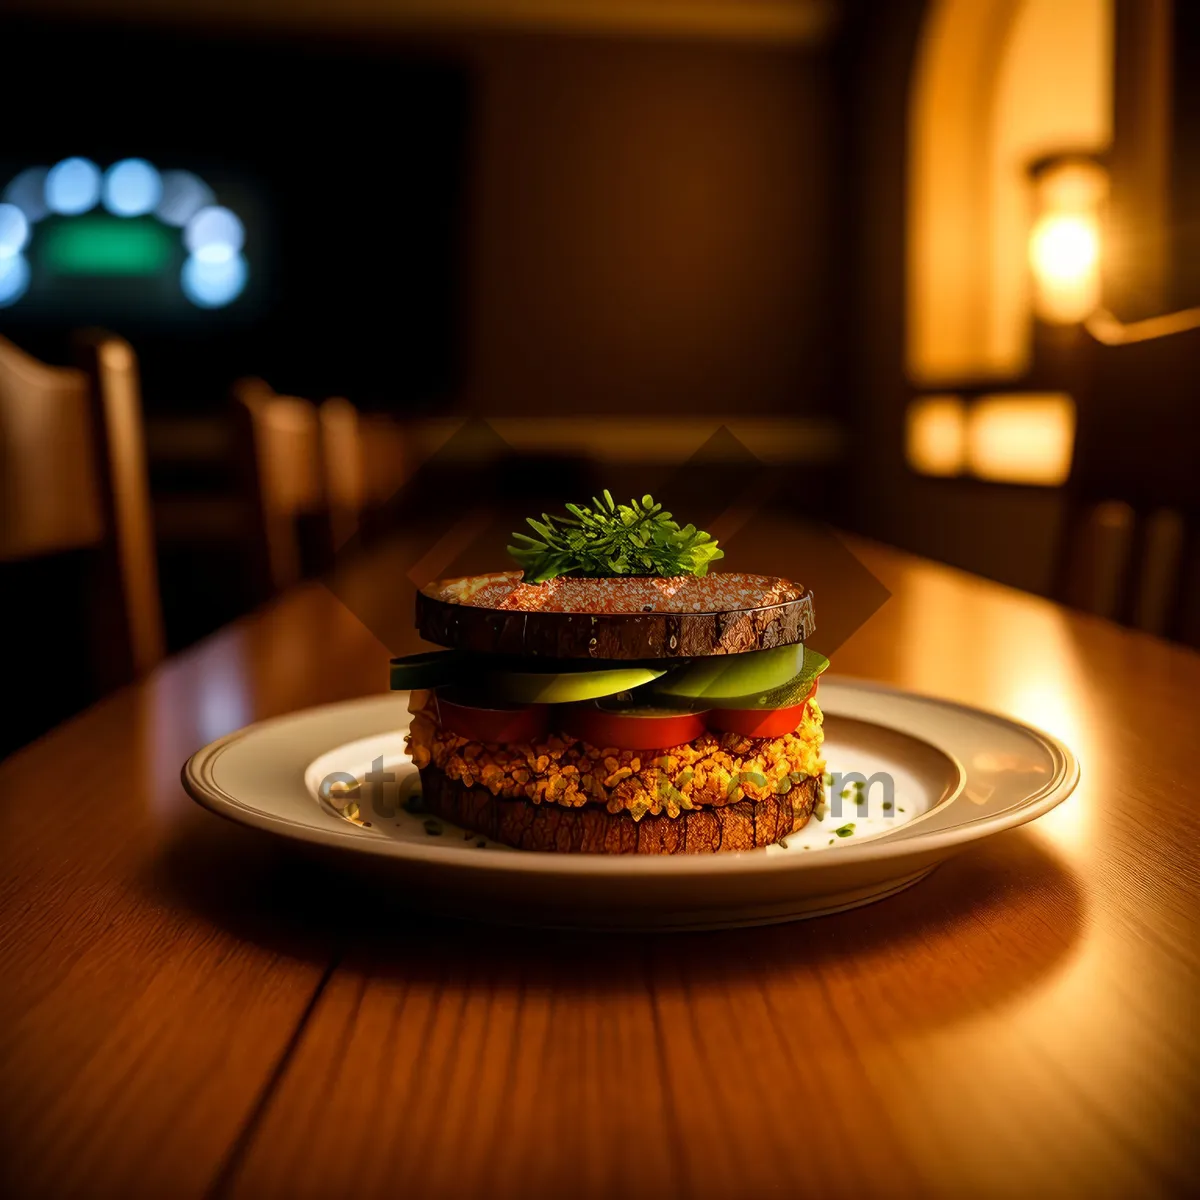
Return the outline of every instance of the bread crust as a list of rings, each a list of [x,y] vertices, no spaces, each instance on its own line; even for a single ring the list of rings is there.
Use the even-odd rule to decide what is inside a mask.
[[[756,849],[775,844],[807,823],[819,799],[821,779],[813,775],[796,782],[788,792],[758,800],[744,799],[724,806],[684,811],[677,817],[647,815],[636,821],[628,812],[610,813],[602,806],[592,804],[571,808],[494,795],[485,787],[463,785],[432,765],[420,769],[424,811],[499,843],[523,850],[566,853],[651,854],[708,853]]]
[[[694,590],[703,588],[708,607],[702,611],[595,611],[524,610],[458,599],[455,588],[472,580],[437,581],[418,591],[416,603],[417,626],[423,638],[435,644],[477,653],[564,659],[581,658],[616,660],[670,659],[741,653],[797,643],[811,638],[815,625],[812,593],[779,578],[715,572],[695,582]],[[519,572],[478,578],[492,581],[480,598],[493,600],[519,585]],[[598,604],[611,580],[572,580],[571,583],[596,585]]]

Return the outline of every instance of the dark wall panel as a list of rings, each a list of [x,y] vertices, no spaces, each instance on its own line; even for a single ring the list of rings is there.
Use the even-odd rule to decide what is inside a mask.
[[[479,410],[511,413],[809,411],[828,403],[837,317],[833,298],[844,252],[832,235],[838,187],[831,161],[842,115],[834,108],[827,51],[691,42],[525,37],[481,43],[477,48],[480,126],[473,207],[470,403]]]

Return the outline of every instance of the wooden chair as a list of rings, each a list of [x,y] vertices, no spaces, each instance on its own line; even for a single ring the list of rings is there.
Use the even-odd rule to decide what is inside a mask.
[[[354,406],[345,398],[331,398],[320,404],[319,418],[322,479],[328,511],[331,546],[333,553],[343,547],[358,531],[366,501],[366,485],[360,416]]]
[[[363,520],[368,536],[389,533],[394,499],[411,476],[421,456],[412,428],[385,414],[363,414],[360,419],[364,482],[363,500],[364,508]]]
[[[233,385],[234,415],[239,428],[238,449],[253,517],[253,566],[262,599],[296,584],[304,577],[313,557],[326,558],[327,548],[313,530],[328,529],[321,438],[321,426],[316,405],[298,397],[278,395],[261,379],[243,379]]]
[[[320,422],[324,488],[328,505],[332,548],[341,549],[357,532],[368,541],[383,530],[383,519],[389,503],[408,478],[412,467],[413,440],[408,429],[395,419],[383,414],[361,413],[345,398],[331,398],[320,406]]]
[[[114,616],[113,628],[98,637],[93,664],[101,689],[129,680],[151,669],[164,655],[164,640],[145,461],[140,394],[135,358],[126,341],[100,332],[81,339],[79,349],[83,369],[48,367],[0,337],[0,561],[16,562],[83,548],[98,549],[92,606]]]
[[[19,659],[17,638],[43,642],[42,671],[71,673],[75,707],[153,668],[163,657],[163,627],[145,462],[137,367],[127,343],[107,334],[94,334],[78,343],[82,367],[48,367],[0,337],[0,563],[5,565],[6,600],[16,606],[19,591],[39,586],[30,581],[53,560],[72,559],[70,582],[56,582],[59,592],[71,592],[79,610],[68,619],[47,595],[45,604],[32,595],[24,621],[38,627],[19,629],[15,617],[5,631],[6,659]],[[55,668],[52,653],[80,630],[46,628],[56,622],[77,621],[89,630],[78,642],[89,660],[81,672],[77,661]],[[53,709],[53,680],[42,687],[47,725],[67,714]],[[25,732],[37,733],[37,714],[31,714]]]
[[[1119,330],[1100,325],[1086,350],[1086,379],[1079,395],[1075,455],[1070,479],[1058,583],[1059,598],[1131,626],[1200,646],[1200,330],[1182,325],[1160,336],[1123,336]]]

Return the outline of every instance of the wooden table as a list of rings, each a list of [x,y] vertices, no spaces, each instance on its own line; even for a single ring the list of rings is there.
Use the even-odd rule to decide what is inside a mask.
[[[177,782],[181,762],[199,745],[260,717],[380,689],[388,651],[321,585],[308,586],[222,632],[3,763],[0,823],[0,1182],[6,1195],[464,1196],[1058,1194],[1137,1195],[1194,1189],[1200,1057],[1197,1015],[1200,824],[1196,771],[1200,657],[945,568],[862,545],[857,550],[894,596],[837,654],[836,668],[1015,714],[1064,738],[1084,764],[1080,791],[1042,821],[971,848],[912,890],[869,908],[804,923],[711,935],[582,937],[458,926],[373,905],[345,873],[318,869],[268,838],[223,822],[188,801]]]

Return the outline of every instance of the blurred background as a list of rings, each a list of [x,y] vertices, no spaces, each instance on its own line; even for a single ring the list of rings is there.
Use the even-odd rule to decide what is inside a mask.
[[[732,498],[826,522],[1185,643],[1200,645],[1200,383],[1200,4],[1167,0],[361,0],[319,7],[262,0],[10,0],[0,21],[8,102],[0,148],[0,567],[4,654],[24,697],[0,737],[2,753],[289,587],[463,499],[493,507],[665,488],[668,503],[715,468]]]

